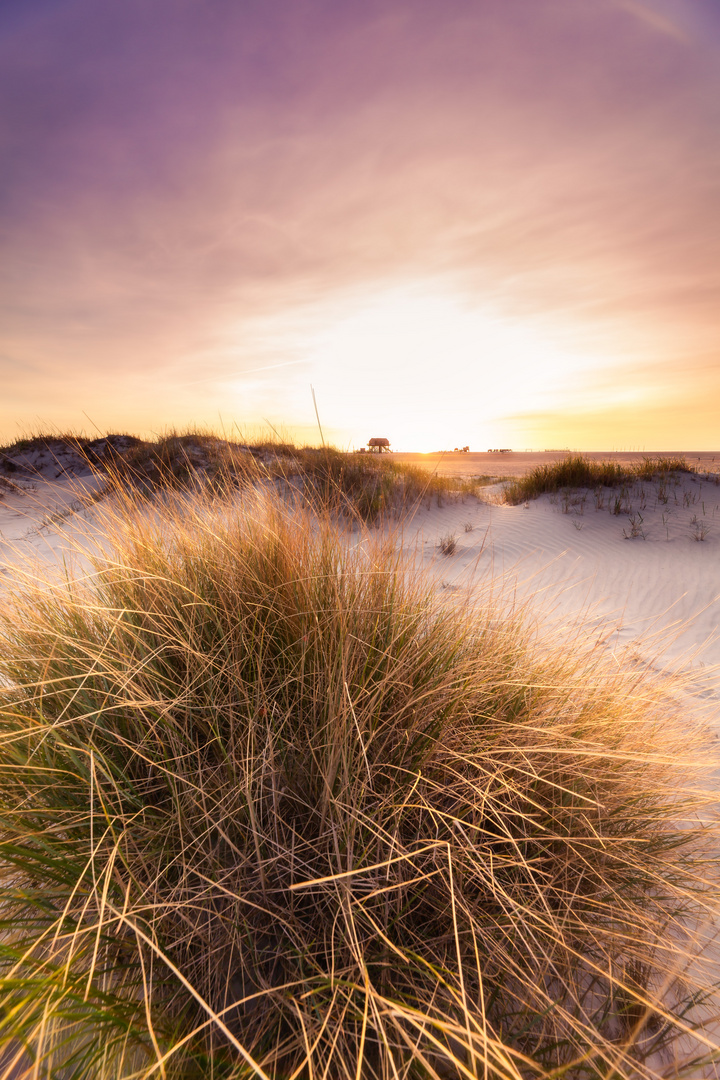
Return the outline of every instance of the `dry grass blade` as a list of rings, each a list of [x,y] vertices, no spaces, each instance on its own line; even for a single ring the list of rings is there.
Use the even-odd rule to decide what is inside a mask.
[[[440,604],[390,545],[338,529],[336,522],[247,487],[241,499],[219,500],[209,492],[165,494],[153,501],[117,492],[105,505],[105,553],[91,579],[47,587],[26,582],[0,612],[0,855],[3,873],[0,986],[2,1066],[49,1080],[183,1078],[483,1078],[502,1080],[698,1076],[715,1053],[716,975],[708,948],[718,906],[712,797],[699,794],[699,768],[686,748],[699,738],[661,690],[636,671],[608,670],[598,658],[537,641],[494,599],[469,612]]]

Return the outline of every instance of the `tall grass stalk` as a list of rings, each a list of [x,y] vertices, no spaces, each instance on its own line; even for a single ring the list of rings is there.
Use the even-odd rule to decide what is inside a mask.
[[[392,547],[368,535],[352,543],[326,518],[291,509],[268,493],[248,493],[234,504],[169,493],[151,503],[129,494],[104,504],[105,553],[83,581],[21,582],[0,613],[0,853],[2,876],[0,951],[0,1061],[7,1077],[86,1078],[429,1078],[621,1078],[700,1074],[700,1057],[713,1055],[714,973],[700,946],[718,908],[711,806],[699,790],[699,767],[687,750],[699,736],[643,673],[608,668],[598,657],[535,640],[495,599],[468,610],[442,604]]]

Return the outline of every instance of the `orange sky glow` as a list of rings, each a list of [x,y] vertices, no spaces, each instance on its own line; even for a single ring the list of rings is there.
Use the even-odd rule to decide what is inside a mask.
[[[326,0],[106,0],[7,0],[0,11],[0,129],[4,163],[0,194],[0,442],[35,429],[155,432],[196,424],[247,437],[269,427],[304,444],[319,442],[312,387],[326,438],[341,447],[359,446],[377,434],[403,450],[571,447],[577,449],[720,450],[720,6],[703,0]]]

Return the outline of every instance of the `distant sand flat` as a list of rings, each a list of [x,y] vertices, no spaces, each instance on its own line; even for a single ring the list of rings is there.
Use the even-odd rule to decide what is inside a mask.
[[[548,465],[567,457],[571,451],[488,453],[466,453],[449,451],[444,453],[421,454],[400,452],[392,454],[393,460],[419,465],[444,475],[461,477],[481,475],[489,475],[501,477],[520,477],[538,465]],[[690,465],[711,471],[720,471],[720,451],[619,452],[599,452],[583,453],[583,457],[598,461],[615,461],[621,464],[637,462],[646,457],[652,458],[684,456]]]

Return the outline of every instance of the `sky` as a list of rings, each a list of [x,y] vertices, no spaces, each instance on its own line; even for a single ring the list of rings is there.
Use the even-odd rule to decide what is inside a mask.
[[[718,0],[69,0],[2,0],[0,27],[0,443],[34,430],[128,431],[143,435],[200,425],[249,438],[268,428],[303,444],[320,442],[312,392],[325,439],[347,449],[386,436],[398,451],[491,447],[660,450],[720,449],[720,8]]]

